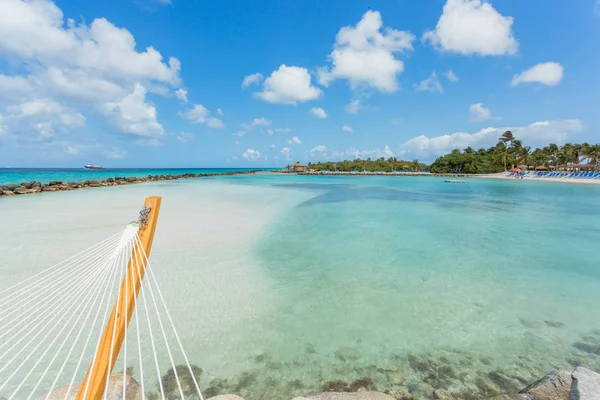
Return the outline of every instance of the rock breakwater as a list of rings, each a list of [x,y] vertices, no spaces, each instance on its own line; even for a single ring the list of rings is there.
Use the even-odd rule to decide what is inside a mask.
[[[100,187],[117,186],[142,183],[152,181],[162,181],[220,176],[241,175],[254,174],[261,171],[257,170],[252,170],[248,171],[231,172],[217,173],[187,173],[176,175],[169,174],[167,175],[149,175],[145,177],[121,177],[117,176],[101,180],[89,180],[77,182],[51,181],[47,183],[43,183],[34,181],[17,184],[0,185],[0,197],[48,192],[67,191],[78,189]]]

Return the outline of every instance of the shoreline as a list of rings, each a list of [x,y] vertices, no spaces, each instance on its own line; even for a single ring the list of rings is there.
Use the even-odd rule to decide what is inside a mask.
[[[573,184],[597,185],[600,184],[600,179],[572,178],[548,177],[540,177],[535,175],[533,176],[527,176],[522,179],[524,181],[547,182],[551,182]],[[522,181],[514,177],[507,176],[505,171],[500,173],[492,174],[473,175],[473,177],[483,179],[496,179],[503,180]]]
[[[208,177],[242,175],[255,174],[264,170],[249,170],[247,171],[235,171],[219,173],[187,173],[176,175],[169,174],[165,175],[149,175],[145,177],[122,177],[116,176],[101,180],[71,181],[67,182],[58,180],[43,183],[35,181],[0,185],[0,197],[8,197],[16,195],[20,195],[47,192],[68,191],[77,189],[127,185],[136,184],[153,181],[161,181]]]

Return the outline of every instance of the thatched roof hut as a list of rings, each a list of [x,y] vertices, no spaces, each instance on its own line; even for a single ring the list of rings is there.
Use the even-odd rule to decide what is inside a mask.
[[[306,172],[307,170],[307,166],[302,164],[298,161],[295,163],[287,165],[287,168],[288,172]]]

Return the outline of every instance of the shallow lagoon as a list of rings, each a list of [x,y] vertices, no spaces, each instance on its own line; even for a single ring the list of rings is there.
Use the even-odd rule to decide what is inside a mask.
[[[361,384],[397,394],[411,392],[414,397],[483,396],[520,387],[552,369],[577,364],[600,369],[600,274],[596,248],[600,232],[600,187],[516,181],[470,180],[466,185],[450,185],[437,178],[362,177],[306,177],[266,174],[157,183],[3,199],[0,203],[0,217],[5,227],[0,237],[0,250],[9,263],[1,268],[3,287],[94,243],[128,223],[146,195],[163,195],[163,208],[152,257],[154,267],[192,362],[204,368],[201,385],[208,394],[233,391],[248,399],[286,399],[320,389],[328,382],[339,380],[349,382],[368,376]],[[339,389],[340,382],[327,386]]]

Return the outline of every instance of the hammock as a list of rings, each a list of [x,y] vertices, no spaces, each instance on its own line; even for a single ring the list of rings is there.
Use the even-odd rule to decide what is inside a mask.
[[[0,291],[0,397],[4,396],[8,399],[61,399],[94,400],[120,398],[129,400],[128,391],[134,383],[130,363],[138,370],[136,391],[141,388],[141,395],[134,398],[144,399],[149,392],[155,398],[165,399],[178,398],[203,398],[199,386],[199,368],[190,364],[151,266],[148,260],[160,207],[161,197],[149,197],[137,221],[129,225],[122,231],[62,262],[42,271],[19,283]],[[113,384],[116,379],[122,380],[119,396],[115,397]],[[160,364],[167,364],[169,380],[162,377]],[[118,363],[122,365],[122,375],[111,375]],[[129,322],[133,319],[134,333],[127,334]],[[176,365],[175,359],[183,359],[184,364]],[[167,363],[160,362],[159,358],[168,359]],[[149,351],[141,351],[149,346]]]

